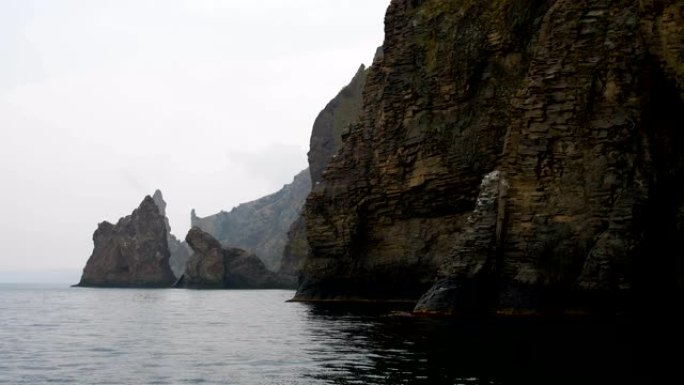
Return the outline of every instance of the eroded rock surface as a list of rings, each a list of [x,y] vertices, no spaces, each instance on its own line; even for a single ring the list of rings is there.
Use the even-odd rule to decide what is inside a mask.
[[[348,85],[343,88],[325,107],[316,118],[313,125],[310,142],[310,149],[308,155],[309,167],[311,175],[312,184],[320,183],[323,172],[332,158],[340,148],[343,134],[348,130],[350,125],[356,123],[358,120],[362,105],[362,91],[366,81],[367,71],[364,65],[362,64]]]
[[[197,289],[254,289],[291,288],[293,283],[268,270],[260,259],[255,255],[239,248],[224,247],[208,233],[193,227],[186,236],[186,241],[194,253],[187,264],[185,272],[174,286]]]
[[[105,221],[99,224],[93,236],[94,249],[85,267],[78,286],[101,287],[170,287],[176,279],[169,266],[169,251],[167,239],[168,231],[166,219],[152,197],[146,196],[140,205],[131,215],[121,218],[115,225]]]
[[[350,126],[358,122],[360,116],[362,104],[362,91],[365,85],[368,71],[365,66],[361,65],[349,84],[342,89],[326,106],[318,115],[313,125],[308,156],[312,186],[321,182],[324,170],[340,148],[342,141],[342,137],[348,133]],[[293,277],[297,277],[310,250],[308,245],[305,221],[302,213],[293,223],[288,230],[287,238],[279,273]],[[376,57],[381,57],[381,50],[377,51]]]
[[[684,290],[683,233],[684,192],[679,182],[684,176],[684,36],[684,1],[534,1],[450,2],[434,0],[393,0],[386,14],[384,54],[369,68],[360,123],[353,125],[336,157],[332,159],[304,205],[310,251],[296,299],[344,299],[417,300],[429,289],[416,311],[453,314],[473,307],[500,313],[613,309],[653,295],[666,299]],[[488,196],[491,176],[497,174],[496,204],[478,204],[478,197]]]

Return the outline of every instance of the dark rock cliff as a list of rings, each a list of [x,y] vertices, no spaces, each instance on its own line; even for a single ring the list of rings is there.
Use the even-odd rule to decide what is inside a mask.
[[[367,72],[365,66],[361,65],[348,85],[343,88],[325,107],[316,118],[313,125],[310,142],[310,149],[308,155],[309,167],[311,175],[312,186],[321,181],[322,174],[329,162],[336,153],[340,147],[343,133],[348,130],[349,126],[358,121],[362,105],[362,90],[365,85]]]
[[[302,265],[309,252],[309,246],[307,240],[305,223],[303,215],[301,214],[290,227],[287,233],[287,241],[283,250],[283,255],[280,267],[278,273],[290,276],[294,279],[296,279],[302,267]]]
[[[246,249],[256,254],[270,270],[277,271],[280,266],[289,228],[299,215],[311,185],[310,175],[308,169],[296,175],[292,183],[285,185],[282,189],[275,193],[250,202],[244,203],[234,208],[229,212],[222,212],[205,217],[197,217],[193,209],[191,216],[192,227],[197,227],[210,234],[223,244]]]
[[[169,251],[167,239],[168,231],[167,220],[151,196],[146,196],[140,205],[131,215],[121,218],[116,225],[106,222],[100,223],[93,236],[94,250],[85,267],[78,286],[103,287],[170,287],[176,279],[169,266]]]
[[[323,172],[342,144],[342,137],[349,129],[352,124],[357,123],[361,114],[361,108],[363,104],[363,88],[365,87],[368,70],[362,64],[352,79],[323,109],[317,116],[312,128],[308,155],[312,187],[321,182]],[[290,228],[287,234],[287,242],[283,251],[283,261],[279,273],[294,277],[298,275],[302,267],[304,260],[309,253],[309,245],[307,240],[305,220],[302,213]],[[380,48],[375,56],[378,57],[382,54]]]
[[[362,104],[362,91],[365,85],[368,70],[362,64],[348,85],[343,88],[325,107],[319,114],[313,124],[308,157],[312,186],[321,183],[323,172],[342,144],[342,136],[348,131],[350,126],[358,122],[360,116]],[[282,262],[279,272],[293,277],[297,276],[309,251],[304,218],[301,214],[291,226],[287,234],[287,241],[284,249]],[[376,57],[381,54],[379,49]],[[303,197],[302,206],[305,198]]]
[[[371,66],[365,88],[362,118],[345,136],[344,143],[323,174],[322,182],[314,186],[305,206],[306,229],[311,252],[303,267],[303,279],[295,300],[343,299],[418,300],[417,312],[452,313],[471,310],[515,313],[619,308],[656,293],[662,297],[683,291],[684,266],[681,239],[684,226],[684,192],[678,181],[684,177],[684,101],[684,1],[611,1],[513,0],[486,2],[421,0],[393,0],[386,14],[384,55]]]
[[[287,288],[292,287],[292,283],[267,269],[262,261],[255,255],[239,248],[223,247],[214,237],[198,228],[191,228],[186,237],[186,241],[194,252],[187,264],[185,272],[174,286],[197,289],[254,289]]]

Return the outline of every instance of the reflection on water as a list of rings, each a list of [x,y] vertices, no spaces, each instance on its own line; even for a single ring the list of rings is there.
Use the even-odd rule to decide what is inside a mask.
[[[284,302],[294,294],[288,291],[219,291],[91,289],[0,287],[0,384],[73,383],[108,384],[441,384],[656,384],[655,375],[680,378],[681,346],[671,331],[679,327],[636,327],[629,321],[452,320],[412,317],[407,313],[375,305],[356,307],[311,305]],[[670,354],[663,343],[678,348]]]
[[[630,323],[614,321],[580,321],[481,320],[473,319],[465,320],[433,319],[403,316],[380,309],[346,308],[311,305],[306,324],[311,339],[326,342],[308,351],[322,370],[312,376],[330,383],[387,384],[513,384],[536,383],[559,384],[624,384],[636,380],[639,375],[631,363],[634,354],[633,341],[629,336]]]

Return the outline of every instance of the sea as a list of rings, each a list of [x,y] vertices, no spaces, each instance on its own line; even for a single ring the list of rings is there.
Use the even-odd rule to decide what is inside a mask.
[[[0,384],[470,384],[623,384],[680,383],[684,362],[680,361],[682,346],[677,344],[675,356],[667,352],[668,336],[657,329],[644,331],[630,321],[619,319],[588,320],[433,318],[412,316],[406,309],[378,305],[318,305],[286,302],[295,292],[282,290],[94,289],[52,285],[1,284],[0,289]],[[674,382],[655,381],[662,374],[674,377]]]

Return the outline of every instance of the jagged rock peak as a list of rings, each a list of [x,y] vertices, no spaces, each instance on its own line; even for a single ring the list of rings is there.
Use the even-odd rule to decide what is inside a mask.
[[[152,198],[158,208],[160,215],[164,217],[167,230],[170,235],[171,229],[170,223],[166,214],[166,210],[167,204],[164,199],[161,190],[157,189],[152,196]]]
[[[166,216],[166,207],[167,205],[163,197],[162,192],[158,189],[157,188],[152,196],[152,198],[157,205],[162,216]]]
[[[175,278],[169,266],[169,250],[167,240],[168,233],[166,219],[161,213],[157,204],[152,197],[148,195],[144,198],[139,207],[128,216],[121,218],[115,225],[105,221],[99,224],[93,235],[94,249],[92,254],[86,264],[79,286],[114,287],[170,287]]]
[[[168,233],[168,245],[170,253],[169,263],[175,277],[177,278],[181,276],[185,270],[186,264],[191,255],[191,251],[189,246],[186,243],[182,242],[171,233],[170,221],[166,215],[166,210],[167,204],[164,199],[161,191],[158,188],[153,194],[152,198],[158,207],[161,215],[165,217],[165,222]]]

